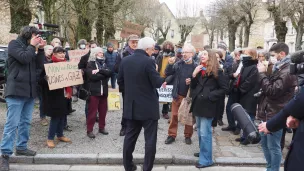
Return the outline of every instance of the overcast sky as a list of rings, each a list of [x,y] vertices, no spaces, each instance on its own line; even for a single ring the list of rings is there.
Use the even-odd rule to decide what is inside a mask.
[[[197,4],[203,8],[204,7],[210,3],[210,2],[214,2],[216,0],[158,0],[161,2],[159,3],[165,2],[168,6],[174,15],[176,15],[177,3],[180,3],[182,1],[186,1],[188,3],[193,4]]]

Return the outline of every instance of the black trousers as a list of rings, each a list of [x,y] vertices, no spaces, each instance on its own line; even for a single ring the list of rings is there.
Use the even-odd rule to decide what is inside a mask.
[[[122,129],[125,129],[126,127],[126,123],[124,122],[126,122],[124,118],[123,117],[123,111],[122,114],[121,125]],[[123,106],[123,110],[124,108],[124,100],[125,102],[124,97],[124,92],[122,92]]]
[[[216,116],[218,116],[217,120],[223,120],[223,117],[225,105],[225,96],[221,97],[220,97],[218,105],[218,115]]]
[[[143,171],[151,171],[153,167],[153,165],[155,158],[156,150],[157,134],[158,120],[147,120],[143,121],[133,120],[125,120],[127,125],[126,129],[126,133],[124,141],[123,150],[123,161],[124,167],[126,171],[131,171],[134,164],[133,161],[133,156],[132,154],[135,148],[135,145],[137,141],[139,135],[143,126],[144,130],[145,144],[145,156],[144,160]]]

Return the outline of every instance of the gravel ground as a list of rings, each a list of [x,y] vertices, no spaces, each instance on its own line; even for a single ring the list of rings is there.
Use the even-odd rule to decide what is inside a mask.
[[[119,136],[121,116],[122,111],[110,111],[107,113],[106,124],[106,128],[109,132],[109,135],[103,135],[98,133],[98,127],[96,122],[94,131],[97,135],[94,140],[87,138],[86,133],[85,118],[84,109],[85,105],[84,101],[80,100],[76,103],[73,103],[73,107],[77,111],[68,116],[68,123],[71,127],[73,131],[71,132],[64,132],[65,136],[71,138],[72,144],[60,143],[57,144],[56,148],[52,149],[47,148],[46,143],[48,130],[48,126],[42,126],[40,123],[38,104],[35,105],[35,110],[33,114],[33,117],[30,140],[28,144],[31,149],[35,150],[39,153],[53,154],[51,153],[63,154],[99,153],[122,153],[123,147],[123,137]],[[213,153],[215,157],[245,157],[249,158],[254,157],[264,157],[260,145],[254,145],[242,146],[233,140],[238,137],[228,132],[221,132],[221,127],[217,127],[213,136]],[[195,132],[192,138],[193,144],[188,146],[184,143],[183,126],[179,124],[178,135],[175,142],[170,145],[165,145],[164,142],[167,137],[168,127],[169,125],[166,119],[161,118],[159,121],[157,149],[157,153],[162,154],[174,154],[191,155],[198,151],[198,143],[197,132]],[[5,123],[6,108],[4,104],[0,104],[0,136],[2,137],[3,128]],[[144,141],[143,130],[138,139],[134,153],[144,154]],[[288,145],[292,134],[287,134],[286,139]],[[224,116],[226,125],[227,126],[226,116]],[[284,155],[286,155],[287,149],[284,150]]]

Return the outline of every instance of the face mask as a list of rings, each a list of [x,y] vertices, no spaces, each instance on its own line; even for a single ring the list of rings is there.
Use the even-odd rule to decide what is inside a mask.
[[[272,56],[271,55],[270,59],[269,59],[272,64],[278,63],[277,62],[277,61],[276,57]]]
[[[80,49],[85,49],[86,45],[85,44],[81,44],[80,47]]]
[[[188,60],[184,60],[185,63],[188,63],[193,59],[189,58]]]
[[[251,58],[251,56],[243,54],[240,55],[240,59],[242,62],[243,58]]]

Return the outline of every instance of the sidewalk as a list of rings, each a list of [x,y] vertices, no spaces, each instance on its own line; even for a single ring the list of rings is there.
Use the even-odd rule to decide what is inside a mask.
[[[106,128],[109,132],[109,135],[98,134],[98,128],[96,123],[94,131],[97,134],[95,140],[89,139],[86,135],[85,117],[84,110],[85,103],[81,99],[77,103],[73,103],[73,107],[77,111],[68,116],[68,123],[71,127],[73,131],[71,132],[65,132],[65,136],[69,137],[74,142],[71,144],[61,143],[57,144],[56,148],[52,149],[47,148],[46,143],[47,138],[48,126],[41,126],[40,122],[38,106],[35,107],[33,118],[30,140],[28,144],[31,149],[36,150],[39,155],[48,154],[48,155],[53,154],[60,158],[54,159],[61,164],[67,164],[64,155],[58,155],[61,154],[77,154],[80,160],[85,156],[80,154],[84,154],[96,156],[96,164],[97,162],[97,156],[112,156],[108,162],[117,161],[111,164],[121,164],[122,160],[123,140],[124,138],[119,136],[121,115],[121,111],[108,112],[106,120]],[[233,140],[238,137],[229,132],[223,132],[219,125],[215,130],[213,137],[213,155],[215,163],[224,164],[264,164],[265,162],[260,145],[253,145],[243,146]],[[191,145],[184,144],[183,129],[182,125],[179,125],[177,139],[173,144],[169,145],[164,144],[164,142],[167,137],[168,125],[167,120],[161,118],[159,121],[157,149],[157,156],[167,156],[168,160],[164,160],[165,164],[194,164],[198,158],[193,157],[193,154],[199,150],[197,132],[195,132],[192,138],[193,144]],[[144,140],[143,131],[138,139],[134,153],[139,155],[138,159],[142,160],[144,152]],[[5,122],[6,109],[4,104],[0,104],[0,136],[1,138]],[[286,146],[289,145],[292,134],[286,133]],[[51,155],[49,158],[45,158],[43,164],[50,164],[46,162],[51,160]],[[224,114],[224,126],[227,126],[226,116]],[[283,152],[285,158],[287,151],[286,147]],[[63,163],[61,163],[61,159],[65,159]],[[19,159],[23,161],[28,159]],[[52,164],[60,164],[58,163],[51,163]],[[29,160],[34,161],[34,159]]]

